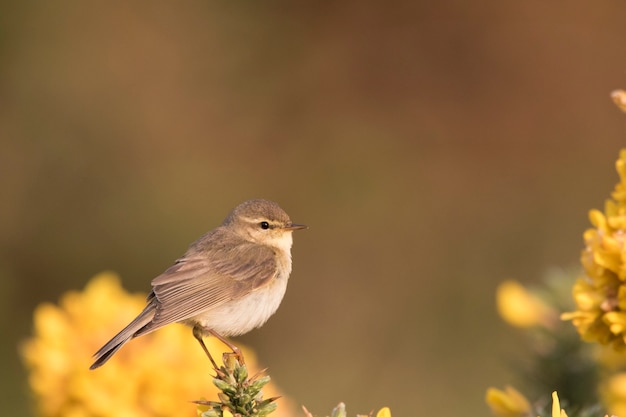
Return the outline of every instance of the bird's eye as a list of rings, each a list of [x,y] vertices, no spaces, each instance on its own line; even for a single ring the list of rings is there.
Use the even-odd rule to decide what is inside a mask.
[[[262,229],[269,229],[270,227],[269,223],[265,221],[264,221],[259,224]]]

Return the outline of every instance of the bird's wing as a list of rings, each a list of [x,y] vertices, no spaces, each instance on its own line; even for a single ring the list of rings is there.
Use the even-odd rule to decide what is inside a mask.
[[[199,313],[220,305],[230,300],[237,299],[272,282],[276,275],[277,267],[276,255],[272,249],[266,246],[249,243],[241,243],[233,248],[227,249],[216,247],[186,255],[163,273],[152,281],[153,293],[149,296],[156,299],[156,313],[153,319],[141,333],[147,332],[171,323],[191,318]]]

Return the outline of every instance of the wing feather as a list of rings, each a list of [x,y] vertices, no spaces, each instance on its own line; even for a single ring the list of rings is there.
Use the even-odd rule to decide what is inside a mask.
[[[140,335],[171,323],[186,320],[200,313],[219,306],[228,301],[239,298],[272,282],[276,275],[278,261],[275,253],[270,247],[242,241],[235,245],[206,245],[196,244],[180,259],[171,267],[152,281],[153,291],[149,297],[156,305],[156,312],[153,321],[140,330]]]

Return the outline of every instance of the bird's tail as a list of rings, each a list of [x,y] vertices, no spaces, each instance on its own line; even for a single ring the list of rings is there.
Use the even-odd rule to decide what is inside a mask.
[[[143,311],[130,323],[102,347],[94,354],[95,359],[94,363],[90,366],[91,371],[101,366],[127,342],[133,338],[139,330],[151,322],[155,314],[156,308],[155,303],[149,303]]]

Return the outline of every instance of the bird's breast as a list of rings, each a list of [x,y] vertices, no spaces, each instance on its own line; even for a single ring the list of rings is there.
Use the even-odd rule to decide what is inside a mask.
[[[189,324],[198,324],[215,331],[224,336],[235,336],[243,334],[263,325],[277,310],[285,294],[289,274],[280,274],[268,285],[257,289],[238,299],[228,301],[212,309],[206,311],[188,320]]]

